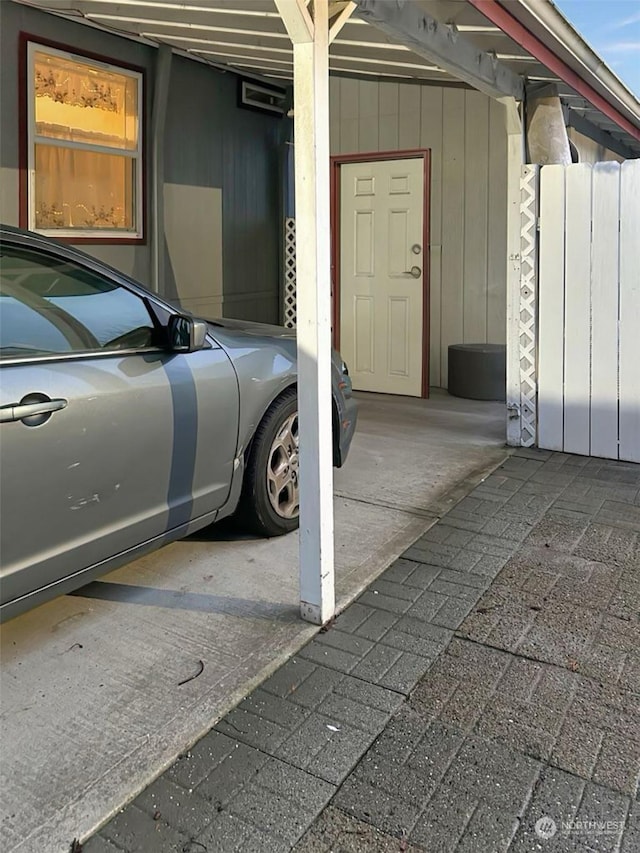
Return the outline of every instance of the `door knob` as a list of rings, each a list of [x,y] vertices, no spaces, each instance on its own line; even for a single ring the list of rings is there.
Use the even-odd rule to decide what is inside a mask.
[[[412,266],[410,270],[404,271],[404,274],[408,274],[415,278],[419,278],[422,272],[419,266]]]

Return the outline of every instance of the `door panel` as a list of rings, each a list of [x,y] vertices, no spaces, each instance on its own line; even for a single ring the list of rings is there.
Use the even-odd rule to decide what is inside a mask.
[[[382,258],[381,273],[386,272],[387,276],[392,277],[402,276],[408,268],[407,261],[407,253],[406,249],[409,237],[408,211],[404,209],[390,209],[388,213],[388,244],[386,258],[386,265],[384,265],[384,254]]]
[[[355,367],[355,371],[362,374],[367,373],[374,374],[374,355],[373,300],[370,296],[355,295],[355,320],[354,329],[355,357],[351,362]]]
[[[68,576],[152,538],[192,518],[213,511],[224,503],[229,491],[237,439],[238,395],[235,374],[225,353],[217,348],[186,354],[163,352],[2,366],[1,405],[8,405],[33,392],[67,400],[67,405],[39,426],[28,426],[19,420],[0,424],[2,447],[1,487],[3,523],[1,533],[3,602]]]
[[[390,297],[388,309],[389,323],[388,329],[389,371],[391,375],[402,377],[408,377],[410,366],[409,342],[410,338],[410,300],[405,297]]]
[[[372,276],[374,273],[374,228],[375,224],[374,220],[375,214],[373,211],[355,211],[356,220],[354,242],[354,257],[353,274],[356,276]]]
[[[239,411],[238,379],[227,355],[216,345],[191,353],[169,352],[160,314],[151,315],[148,301],[105,271],[94,270],[65,256],[64,250],[31,249],[22,239],[3,242],[0,253],[0,411],[2,526],[0,532],[2,595],[4,603],[75,574],[218,509],[229,495],[237,442]],[[25,404],[34,404],[36,415],[24,418]]]
[[[340,315],[340,348],[350,368],[354,389],[418,396],[422,395],[423,357],[423,279],[428,247],[423,246],[424,162],[422,158],[344,164],[341,168]]]

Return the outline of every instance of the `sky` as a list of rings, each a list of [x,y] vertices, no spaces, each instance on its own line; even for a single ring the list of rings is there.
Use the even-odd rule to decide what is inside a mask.
[[[604,59],[607,64],[635,94],[640,100],[640,0],[554,0],[555,4],[596,52]]]

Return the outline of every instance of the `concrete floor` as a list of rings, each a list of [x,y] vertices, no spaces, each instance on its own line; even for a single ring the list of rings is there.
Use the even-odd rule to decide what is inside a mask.
[[[0,786],[3,794],[0,847],[5,853],[63,853],[74,839],[85,837],[136,794],[264,678],[313,635],[315,629],[298,619],[297,534],[275,540],[247,539],[215,527],[118,570],[71,596],[62,597],[2,625]],[[337,606],[344,607],[452,504],[504,458],[504,405],[456,399],[436,390],[428,401],[378,395],[360,395],[360,423],[348,463],[335,477]],[[180,685],[199,670],[199,677]]]

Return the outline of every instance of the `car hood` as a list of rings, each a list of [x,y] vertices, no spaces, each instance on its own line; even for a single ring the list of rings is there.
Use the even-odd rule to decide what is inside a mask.
[[[258,337],[269,337],[291,339],[295,339],[296,335],[296,329],[244,320],[221,318],[216,318],[207,320],[215,337],[216,330],[224,329],[233,332],[237,332]]]
[[[256,339],[262,340],[253,342],[258,346],[273,345],[289,354],[294,362],[296,358],[296,329],[244,320],[234,319],[219,318],[215,319],[207,319],[211,334],[218,342],[227,348],[232,349],[237,346],[245,346],[247,336]],[[337,382],[343,375],[343,363],[339,352],[332,348],[332,360]]]

